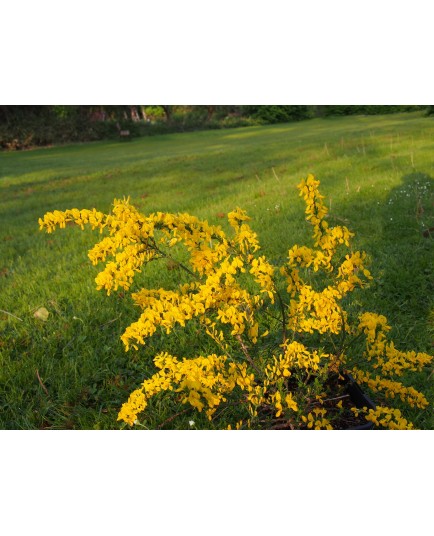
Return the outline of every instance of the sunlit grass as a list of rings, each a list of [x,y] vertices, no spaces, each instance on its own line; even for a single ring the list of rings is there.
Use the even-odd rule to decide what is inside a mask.
[[[141,351],[125,353],[118,337],[137,314],[128,297],[120,293],[108,297],[96,291],[93,279],[98,271],[87,260],[87,251],[99,237],[72,227],[49,236],[38,231],[37,219],[47,211],[77,207],[109,211],[112,199],[127,196],[144,212],[159,211],[188,212],[225,226],[222,216],[238,205],[247,210],[267,255],[282,260],[291,244],[308,242],[310,232],[303,219],[304,205],[297,195],[296,184],[310,172],[316,175],[328,200],[331,222],[343,223],[356,233],[355,247],[367,250],[372,262],[373,284],[359,299],[365,308],[386,315],[394,328],[392,335],[399,347],[432,353],[434,269],[433,237],[423,237],[423,231],[434,226],[433,144],[434,120],[415,114],[306,121],[284,125],[159,136],[124,142],[102,142],[0,154],[0,310],[0,349],[0,427],[7,428],[117,428],[116,415],[122,402],[143,377],[152,372],[152,355],[168,345],[182,355],[193,355],[199,350],[191,345],[195,337],[189,331],[170,340],[158,335]],[[137,285],[163,286],[178,278],[177,272],[153,268],[138,278]],[[155,404],[149,425],[153,427],[187,408],[173,408],[163,400]],[[432,381],[426,374],[415,377],[415,383],[434,401]],[[432,412],[413,414],[416,427],[433,428]],[[183,412],[166,427],[186,427],[193,412]],[[47,323],[33,318],[34,311],[43,305],[50,313]]]

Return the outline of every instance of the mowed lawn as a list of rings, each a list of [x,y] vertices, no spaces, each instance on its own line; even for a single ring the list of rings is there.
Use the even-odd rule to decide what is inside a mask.
[[[368,252],[374,279],[368,290],[355,296],[359,307],[385,315],[393,327],[391,335],[399,349],[433,353],[434,234],[426,231],[434,226],[434,118],[417,114],[323,119],[280,125],[148,137],[125,142],[99,142],[0,154],[0,427],[4,429],[81,429],[120,428],[116,418],[121,405],[144,378],[154,372],[152,357],[166,347],[164,333],[153,338],[146,347],[126,353],[119,337],[138,314],[128,295],[120,291],[108,297],[95,289],[94,279],[98,271],[87,258],[87,252],[100,235],[71,227],[49,235],[39,231],[38,220],[46,211],[94,207],[106,213],[114,198],[128,197],[143,212],[163,211],[192,213],[214,224],[227,225],[223,215],[238,206],[248,211],[265,253],[272,259],[283,260],[292,244],[310,244],[310,230],[304,219],[304,205],[295,187],[310,172],[319,179],[330,210],[330,224],[346,224],[355,234],[354,247]],[[185,428],[194,411],[182,412],[163,396],[154,405],[146,422],[148,427]],[[179,277],[177,271],[153,266],[139,277],[134,288],[169,286]],[[195,356],[201,351],[195,338],[187,329],[185,336],[170,340],[171,351],[180,356]],[[414,375],[414,383],[434,404],[433,369]],[[433,429],[432,409],[406,412],[417,428]],[[35,317],[34,313],[43,306],[49,313],[47,321]],[[178,419],[169,420],[172,414],[180,412]]]

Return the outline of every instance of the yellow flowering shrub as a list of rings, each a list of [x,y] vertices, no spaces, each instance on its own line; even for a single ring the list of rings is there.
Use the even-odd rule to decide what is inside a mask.
[[[421,392],[403,383],[406,371],[420,371],[433,360],[425,353],[399,351],[387,337],[389,329],[386,317],[365,311],[357,317],[344,307],[351,292],[365,287],[372,277],[366,266],[367,255],[351,248],[352,233],[344,226],[329,227],[326,208],[319,190],[319,182],[311,174],[297,186],[306,204],[306,219],[312,227],[312,246],[295,244],[288,250],[286,263],[279,267],[270,262],[261,251],[257,235],[249,226],[246,212],[238,208],[228,214],[230,233],[188,214],[153,213],[143,216],[127,199],[115,200],[111,213],[77,209],[49,212],[39,220],[40,229],[50,233],[71,223],[96,229],[105,236],[88,252],[92,264],[105,263],[104,269],[96,276],[96,287],[110,293],[120,288],[128,291],[137,273],[143,272],[148,263],[164,260],[179,268],[185,276],[175,289],[143,288],[130,295],[141,312],[137,320],[127,327],[121,338],[126,350],[144,345],[155,333],[168,334],[192,321],[207,335],[214,352],[198,356],[178,357],[163,351],[154,357],[155,374],[143,381],[120,409],[118,419],[131,426],[145,418],[150,399],[162,392],[170,393],[179,403],[191,405],[192,411],[203,412],[210,421],[217,418],[224,428],[274,428],[331,429],[343,427],[344,399],[349,413],[351,405],[342,382],[344,373],[351,373],[356,380],[377,395],[378,409],[352,409],[352,413],[379,427],[409,429],[414,426],[397,410],[381,402],[397,398],[410,406],[425,409],[429,403]],[[360,352],[354,341],[365,339],[365,347]],[[231,405],[237,408],[236,413],[223,410]],[[179,258],[180,246],[186,252]]]

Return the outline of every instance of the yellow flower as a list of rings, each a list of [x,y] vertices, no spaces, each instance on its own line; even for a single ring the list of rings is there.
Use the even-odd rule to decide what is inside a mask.
[[[349,250],[353,234],[344,226],[330,226],[327,221],[328,211],[316,177],[310,175],[297,186],[305,202],[305,216],[312,228],[313,248],[297,244],[288,249],[287,263],[277,269],[260,251],[258,236],[246,222],[250,219],[244,210],[237,208],[228,214],[230,233],[188,214],[158,212],[143,216],[127,199],[115,199],[110,214],[85,209],[47,212],[38,222],[41,229],[49,233],[73,223],[83,229],[87,225],[105,235],[87,254],[93,265],[104,263],[95,280],[98,289],[110,293],[119,289],[130,290],[136,276],[152,261],[173,264],[182,276],[169,288],[142,289],[132,294],[133,302],[141,309],[138,318],[127,327],[121,338],[126,350],[145,344],[150,337],[172,333],[174,329],[195,321],[195,329],[202,329],[224,355],[212,354],[180,359],[165,352],[155,355],[154,362],[156,372],[141,383],[119,410],[118,419],[132,426],[138,422],[137,415],[146,410],[149,400],[168,390],[177,401],[191,406],[211,419],[228,398],[244,406],[250,418],[237,423],[236,428],[257,426],[271,410],[277,418],[292,411],[291,419],[310,429],[333,429],[325,407],[315,407],[305,415],[298,415],[301,406],[323,405],[326,395],[311,389],[329,373],[352,367],[351,363],[360,363],[351,370],[356,380],[388,399],[399,398],[412,407],[426,408],[429,402],[421,392],[395,379],[408,371],[418,372],[432,362],[432,356],[424,353],[399,351],[388,338],[389,326],[384,316],[369,312],[362,313],[355,328],[349,325],[351,317],[344,308],[349,293],[366,286],[372,277],[366,266],[368,259],[364,252]],[[380,407],[375,410],[353,410],[378,426],[393,429],[410,429],[414,426],[396,408]],[[363,336],[367,342],[362,356],[358,356],[349,336]],[[335,407],[343,408],[341,399]],[[174,258],[183,248],[180,258]]]
[[[293,398],[293,397],[292,393],[288,393],[285,398],[285,402],[288,408],[294,411],[298,411],[298,406],[296,402]]]

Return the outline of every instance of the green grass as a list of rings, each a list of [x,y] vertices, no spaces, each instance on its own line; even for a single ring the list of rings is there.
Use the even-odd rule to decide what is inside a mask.
[[[249,212],[265,253],[273,259],[283,259],[290,245],[308,242],[310,230],[304,221],[304,206],[295,185],[310,172],[321,180],[321,192],[327,196],[332,223],[344,223],[356,234],[354,246],[367,251],[372,261],[373,282],[368,291],[357,296],[361,307],[386,315],[393,328],[392,335],[399,349],[433,352],[434,239],[421,233],[434,225],[434,119],[415,114],[397,115],[341,118],[280,125],[141,138],[128,142],[101,142],[0,154],[0,310],[0,336],[0,427],[10,429],[59,428],[118,428],[117,410],[143,378],[153,372],[152,357],[158,351],[169,346],[177,355],[194,355],[198,350],[194,332],[168,338],[156,337],[138,352],[125,352],[118,337],[138,315],[129,298],[120,293],[108,297],[95,289],[94,278],[98,270],[87,260],[87,251],[99,236],[73,228],[47,235],[38,231],[37,219],[47,211],[77,207],[109,211],[112,199],[127,196],[144,212],[159,211],[188,212],[222,225],[221,215],[240,205]],[[146,426],[152,427],[186,408],[173,407],[164,397],[153,403]],[[172,283],[177,273],[162,273],[153,268],[138,279],[136,285],[160,286]],[[414,376],[414,384],[434,402],[433,377],[430,370]],[[418,428],[433,429],[432,410],[406,412]],[[187,427],[194,414],[187,410],[165,427]],[[50,313],[47,323],[33,318],[34,311],[43,305]]]

